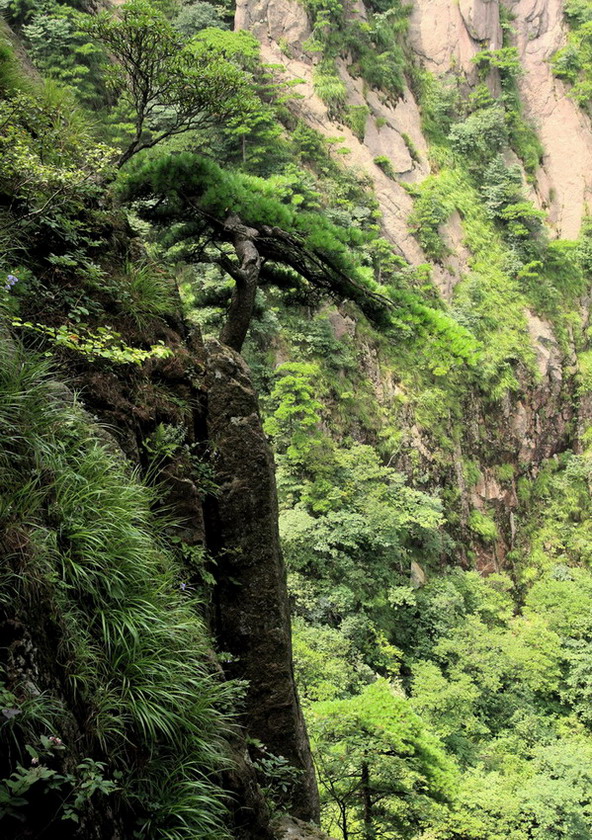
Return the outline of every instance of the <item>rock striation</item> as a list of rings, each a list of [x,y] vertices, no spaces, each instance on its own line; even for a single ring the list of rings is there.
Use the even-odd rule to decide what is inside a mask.
[[[499,49],[502,45],[502,32],[499,16],[499,0],[461,0],[457,3],[446,0],[416,0],[413,5],[413,9],[410,21],[410,38],[413,50],[424,63],[427,69],[439,75],[452,71],[458,72],[459,69],[471,78],[475,78],[475,68],[471,61],[481,49]]]
[[[590,165],[592,154],[592,126],[590,120],[570,97],[565,84],[553,76],[550,61],[554,53],[565,45],[566,27],[563,17],[564,0],[509,0],[508,7],[514,16],[515,38],[524,72],[520,85],[526,113],[534,122],[545,150],[542,167],[537,175],[536,184],[541,205],[548,208],[549,218],[558,236],[569,239],[577,238],[586,206],[592,197],[592,169]]]

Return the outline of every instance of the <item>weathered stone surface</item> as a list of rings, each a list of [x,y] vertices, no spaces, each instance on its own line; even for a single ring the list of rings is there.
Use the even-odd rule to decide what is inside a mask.
[[[416,560],[411,560],[410,575],[410,582],[413,588],[419,588],[424,586],[427,581],[427,576],[421,565]]]
[[[235,16],[235,28],[249,30],[261,40],[266,41],[281,42],[293,52],[298,52],[302,44],[310,35],[310,27],[306,10],[303,4],[287,0],[237,0]]]
[[[356,323],[354,319],[340,312],[332,307],[327,306],[325,310],[327,313],[327,319],[331,326],[335,338],[339,340],[347,336],[353,339],[356,329]]]
[[[444,261],[444,265],[440,270],[438,285],[441,293],[446,300],[450,300],[455,286],[466,271],[472,255],[464,243],[464,231],[461,216],[456,209],[446,223],[440,227],[441,238],[449,252]]]
[[[429,70],[438,74],[446,73],[454,68],[459,68],[471,78],[475,78],[475,68],[471,61],[476,53],[485,48],[496,49],[502,47],[502,33],[499,20],[499,0],[461,0],[457,3],[446,0],[415,0],[411,17],[410,38],[414,50],[421,58]]]
[[[395,172],[399,174],[409,173],[413,170],[414,164],[408,148],[399,132],[391,124],[377,126],[376,118],[370,118],[367,122],[364,143],[373,156],[384,156],[388,158]]]
[[[535,350],[540,379],[538,385],[514,405],[508,405],[505,410],[509,420],[509,430],[514,440],[519,462],[537,464],[566,447],[570,433],[570,425],[573,415],[573,403],[564,392],[566,385],[564,378],[563,369],[565,361],[549,323],[528,311],[525,313],[530,339]]]
[[[502,44],[502,32],[500,24],[498,0],[459,0],[459,6],[463,21],[471,37],[477,41],[482,42],[487,48],[496,49]]]
[[[552,328],[551,324],[527,310],[525,314],[531,341],[536,353],[538,369],[542,379],[548,379],[547,387],[551,395],[558,392],[557,384],[561,383],[563,377],[562,366],[562,355]]]
[[[542,170],[537,176],[537,190],[541,205],[549,208],[550,219],[559,236],[570,239],[577,238],[586,204],[592,199],[592,168],[589,163],[592,156],[592,126],[589,119],[570,98],[566,86],[553,76],[550,64],[551,57],[566,42],[566,27],[563,17],[564,0],[509,0],[509,8],[515,16],[516,41],[524,73],[520,81],[520,86],[526,113],[534,122],[545,150]]]
[[[319,813],[318,796],[305,726],[295,687],[292,666],[290,617],[284,566],[279,543],[277,499],[273,456],[262,429],[257,400],[246,364],[238,354],[216,341],[207,342],[207,402],[206,421],[208,438],[215,453],[214,465],[220,486],[219,496],[206,510],[206,534],[208,546],[216,560],[215,623],[221,649],[230,653],[233,659],[227,666],[228,675],[247,680],[245,723],[249,735],[260,740],[271,753],[283,756],[302,771],[294,799],[293,814],[304,819],[317,820]]]
[[[493,476],[489,470],[486,470],[473,489],[473,498],[477,507],[480,500],[489,501],[499,501],[504,498],[505,493],[497,479]]]

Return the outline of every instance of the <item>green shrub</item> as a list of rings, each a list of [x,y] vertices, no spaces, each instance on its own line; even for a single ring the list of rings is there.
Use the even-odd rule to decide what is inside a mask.
[[[482,479],[482,474],[477,462],[465,459],[463,461],[463,474],[466,482],[469,487],[473,487]]]
[[[6,25],[0,18],[0,95],[5,95],[27,86],[24,77],[24,76],[16,58],[14,50],[11,44]]]
[[[578,377],[579,381],[578,390],[579,394],[589,394],[592,390],[592,350],[585,350],[578,354]]]
[[[124,311],[129,312],[140,326],[150,317],[169,315],[175,312],[176,304],[174,292],[174,282],[167,272],[152,263],[131,262],[127,261],[125,268],[125,272],[117,289]]]
[[[72,87],[81,101],[86,105],[94,108],[105,104],[108,97],[104,72],[100,62],[105,58],[102,51],[80,28],[80,23],[86,16],[70,6],[52,0],[48,0],[30,16],[22,31],[26,41],[28,53],[39,71],[46,77],[55,79],[61,83]]]
[[[417,163],[421,163],[421,158],[419,152],[412,139],[407,133],[401,133],[401,137],[405,144],[412,160]]]
[[[510,463],[497,465],[494,469],[494,472],[497,480],[503,483],[512,481],[515,475],[516,470],[514,465]]]
[[[522,186],[522,175],[519,166],[507,167],[502,156],[498,154],[485,169],[481,190],[487,210],[491,218],[500,224],[510,244],[518,251],[525,262],[536,258],[541,250],[536,246],[537,239],[542,241],[543,233],[542,221],[545,217],[544,212],[535,207],[533,203],[525,198]]]
[[[449,251],[442,238],[439,227],[446,222],[454,210],[454,206],[440,188],[437,179],[427,179],[422,185],[419,195],[415,202],[413,211],[408,220],[410,228],[428,257],[440,261],[447,255]]]
[[[391,162],[389,158],[385,156],[376,156],[373,162],[390,178],[394,180],[396,179],[396,173]]]
[[[228,27],[220,16],[217,8],[210,3],[199,1],[189,4],[183,5],[179,13],[173,21],[173,26],[186,37],[190,37],[201,30],[212,27],[228,29]]]
[[[571,25],[581,25],[592,21],[592,5],[589,0],[566,0],[564,7],[564,13]]]
[[[488,515],[477,509],[473,509],[470,513],[468,521],[468,525],[472,532],[483,542],[487,544],[493,543],[499,538],[499,534],[497,526],[493,519]]]
[[[567,44],[552,57],[553,73],[572,85],[570,93],[580,106],[590,112],[592,97],[592,4],[587,0],[568,0],[565,5],[565,14],[570,26]]]
[[[327,106],[330,117],[336,117],[342,113],[346,103],[347,91],[344,81],[338,76],[334,63],[329,60],[323,60],[320,64],[315,67],[313,71],[313,85],[315,92],[319,97]]]
[[[486,76],[493,68],[498,70],[504,87],[509,86],[522,72],[522,68],[517,47],[505,47],[496,50],[486,49],[476,54],[472,60],[480,71],[482,76]]]
[[[505,114],[503,108],[496,105],[470,114],[465,121],[452,126],[449,137],[453,149],[463,156],[481,166],[486,164],[508,144],[508,133]]]
[[[370,113],[370,109],[367,106],[363,105],[361,106],[348,106],[343,117],[344,121],[352,131],[359,141],[363,143],[365,132],[365,128],[368,117]]]
[[[541,165],[544,153],[544,148],[533,126],[523,115],[521,107],[509,111],[507,116],[510,144],[513,150],[522,161],[526,172],[531,180],[537,169]]]
[[[448,135],[453,124],[462,108],[459,92],[452,78],[440,79],[425,71],[415,68],[412,77],[413,88],[421,104],[422,128],[425,137],[432,145],[431,154],[434,155],[434,144],[439,154],[443,151],[442,147],[448,145]]]
[[[583,69],[582,59],[578,50],[574,44],[570,44],[555,53],[552,60],[552,68],[555,75],[573,84],[576,82],[580,73]]]

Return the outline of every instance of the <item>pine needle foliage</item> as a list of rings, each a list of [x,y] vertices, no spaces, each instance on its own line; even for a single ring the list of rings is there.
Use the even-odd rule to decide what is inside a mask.
[[[37,360],[8,342],[0,350],[0,468],[3,478],[0,500],[0,524],[7,547],[1,573],[1,607],[27,615],[31,603],[40,604],[58,626],[57,660],[65,671],[68,700],[85,710],[89,750],[109,760],[109,771],[122,773],[122,796],[138,817],[138,837],[174,840],[223,837],[224,805],[213,777],[222,766],[224,717],[219,710],[225,691],[207,670],[208,641],[192,597],[180,589],[180,568],[159,542],[150,508],[150,492],[131,475],[123,462],[100,437],[63,386],[53,380],[45,360]],[[47,723],[42,717],[34,721],[43,736]],[[12,730],[20,726],[20,716],[15,716]]]
[[[325,286],[327,295],[339,299],[348,298],[358,304],[364,313],[384,330],[399,338],[427,335],[457,362],[472,364],[477,349],[476,343],[468,331],[454,322],[445,311],[429,307],[411,290],[392,285],[387,287],[378,282],[365,262],[363,246],[372,251],[377,245],[377,231],[365,231],[352,225],[340,228],[322,212],[303,210],[277,197],[285,182],[281,175],[266,179],[221,167],[205,157],[186,152],[146,160],[132,166],[120,182],[120,199],[135,203],[136,211],[157,228],[166,247],[173,248],[176,255],[197,262],[203,257],[204,244],[217,236],[229,211],[237,214],[244,224],[257,228],[277,228],[294,235],[305,249],[328,268]],[[272,257],[271,262],[282,264]]]

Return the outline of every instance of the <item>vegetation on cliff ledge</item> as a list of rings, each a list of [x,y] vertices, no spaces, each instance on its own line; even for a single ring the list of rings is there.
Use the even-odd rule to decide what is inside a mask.
[[[245,734],[248,689],[223,673],[240,673],[240,658],[218,648],[211,629],[220,621],[221,557],[250,566],[239,545],[217,545],[217,500],[236,492],[235,475],[218,482],[221,456],[208,438],[203,350],[199,333],[215,334],[245,358],[260,396],[261,413],[229,420],[264,430],[274,448],[282,541],[292,608],[294,668],[313,749],[324,829],[342,840],[592,840],[592,539],[591,352],[587,310],[592,274],[590,221],[576,243],[552,239],[527,190],[543,153],[519,97],[520,62],[507,18],[503,48],[476,54],[474,83],[452,72],[438,81],[417,65],[405,40],[410,8],[396,0],[372,0],[365,19],[339,0],[305,2],[312,30],[303,52],[317,56],[312,82],[329,113],[363,139],[369,112],[365,105],[348,106],[343,68],[391,103],[410,85],[418,96],[433,174],[405,187],[415,202],[408,226],[431,264],[410,266],[387,235],[368,174],[344,165],[339,140],[325,137],[297,116],[298,88],[260,60],[258,41],[247,32],[230,32],[231,4],[138,0],[98,13],[82,2],[6,0],[0,28],[0,829],[8,838],[261,838],[273,831],[269,817],[296,807],[304,770]],[[590,1],[568,0],[569,41],[552,63],[585,109],[590,95]],[[453,295],[444,301],[431,278],[454,254],[443,227],[456,218],[466,262]],[[373,158],[395,185],[397,174],[387,156]],[[277,539],[273,481],[269,540]],[[268,717],[282,698],[265,697]]]

